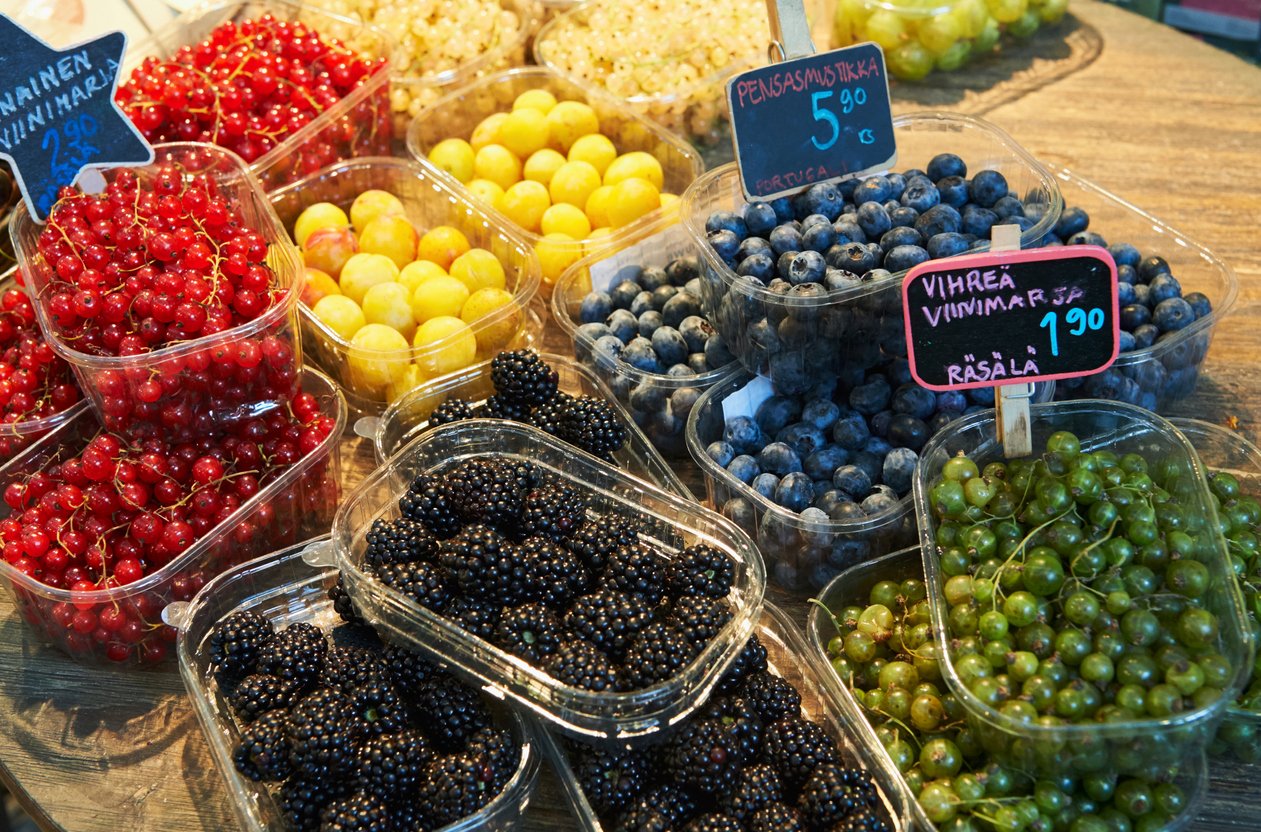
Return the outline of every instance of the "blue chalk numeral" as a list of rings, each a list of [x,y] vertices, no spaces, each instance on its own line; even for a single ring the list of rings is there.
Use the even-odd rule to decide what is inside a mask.
[[[1070,327],[1068,331],[1070,335],[1077,336],[1083,335],[1087,330],[1097,331],[1103,328],[1105,321],[1105,314],[1103,310],[1097,307],[1086,310],[1080,307],[1073,307],[1066,312],[1065,323]],[[1038,327],[1048,329],[1052,356],[1059,356],[1058,341],[1058,317],[1056,312],[1050,310],[1041,321]]]
[[[825,151],[834,146],[838,139],[840,134],[839,122],[836,116],[831,110],[819,105],[823,99],[829,98],[833,95],[832,91],[822,91],[813,93],[811,98],[814,121],[826,121],[831,127],[831,137],[822,143],[817,137],[812,136],[811,141],[818,150]]]

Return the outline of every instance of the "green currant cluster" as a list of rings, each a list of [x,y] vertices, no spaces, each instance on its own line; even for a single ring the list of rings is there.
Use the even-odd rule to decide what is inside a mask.
[[[1087,774],[1037,778],[999,760],[987,750],[960,702],[945,686],[930,623],[929,602],[923,581],[913,578],[897,582],[886,580],[872,586],[865,605],[847,606],[832,617],[839,633],[826,646],[834,669],[862,706],[878,738],[902,774],[927,817],[942,832],[997,830],[1004,832],[1136,832],[1163,828],[1186,807],[1186,796],[1174,781],[1176,766],[1149,778],[1125,777],[1107,770]],[[1035,661],[1035,669],[1051,673],[1053,660]]]

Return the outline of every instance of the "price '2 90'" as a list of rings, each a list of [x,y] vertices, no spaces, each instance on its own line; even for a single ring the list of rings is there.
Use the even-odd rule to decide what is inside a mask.
[[[817,136],[812,136],[811,141],[818,150],[825,151],[833,147],[840,137],[840,124],[836,113],[820,103],[833,96],[834,90],[813,92],[811,99],[813,119],[817,122],[825,122],[830,126],[831,136],[822,142]],[[867,91],[861,87],[842,87],[837,97],[842,115],[850,115],[857,107],[866,103],[868,99]]]

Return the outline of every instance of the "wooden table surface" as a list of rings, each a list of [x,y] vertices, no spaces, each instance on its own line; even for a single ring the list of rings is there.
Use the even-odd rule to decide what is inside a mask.
[[[1261,235],[1261,70],[1186,36],[1115,7],[1084,0],[1073,0],[1073,18],[1059,44],[1041,36],[1032,48],[967,74],[934,79],[927,87],[896,89],[897,111],[933,108],[979,112],[999,124],[1039,158],[1066,166],[1171,223],[1210,247],[1234,268],[1242,285],[1237,310],[1220,324],[1197,394],[1176,412],[1217,421],[1236,415],[1244,432],[1255,439],[1261,423],[1261,373],[1254,369],[1261,341]],[[176,832],[237,829],[219,773],[215,771],[175,669],[144,674],[87,670],[30,641],[7,596],[0,597],[0,778],[45,829],[75,832]],[[1232,766],[1214,770],[1210,796],[1193,830],[1261,829],[1261,767]],[[568,829],[574,826],[549,774],[544,775],[523,829]],[[345,441],[343,457],[349,479],[373,464],[368,442],[352,437]],[[552,336],[547,345],[560,353],[567,347]],[[804,621],[803,604],[785,605]]]

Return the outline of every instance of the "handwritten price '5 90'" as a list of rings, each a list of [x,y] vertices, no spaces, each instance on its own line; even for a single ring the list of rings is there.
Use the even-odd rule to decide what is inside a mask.
[[[835,112],[827,107],[821,106],[821,102],[833,96],[834,91],[829,90],[812,93],[811,99],[813,119],[817,122],[825,122],[830,128],[830,137],[822,141],[816,136],[812,136],[811,141],[818,150],[827,151],[835,145],[841,134],[840,122]],[[843,87],[837,96],[842,116],[852,114],[856,108],[866,103],[868,99],[867,91],[861,87]],[[873,142],[865,140],[864,134],[870,135],[870,130],[862,130],[858,138],[866,145]]]

